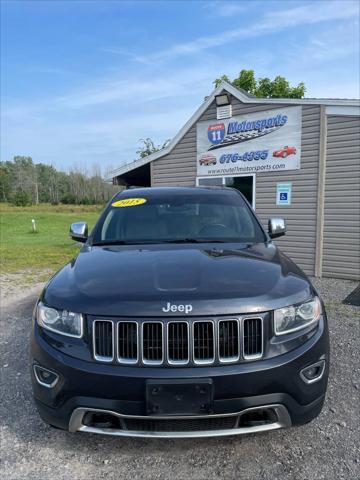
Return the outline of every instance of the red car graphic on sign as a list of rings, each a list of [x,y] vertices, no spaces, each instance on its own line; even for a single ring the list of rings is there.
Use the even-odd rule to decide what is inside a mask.
[[[296,154],[296,148],[294,147],[285,146],[279,150],[273,152],[273,157],[280,157],[284,158],[292,154]]]
[[[215,156],[211,154],[203,154],[199,162],[201,166],[202,165],[206,166],[215,165],[217,162],[217,160]]]

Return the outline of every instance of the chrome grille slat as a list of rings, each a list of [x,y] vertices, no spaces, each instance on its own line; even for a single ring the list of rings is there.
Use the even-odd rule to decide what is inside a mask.
[[[263,315],[245,317],[212,319],[190,319],[138,320],[106,320],[95,319],[92,324],[93,340],[93,355],[95,360],[103,362],[116,362],[121,364],[154,366],[167,365],[173,366],[222,364],[255,360],[262,357],[264,348]]]
[[[117,357],[119,363],[130,364],[134,364],[138,362],[138,322],[117,322],[117,340],[118,344]]]
[[[210,321],[193,321],[193,357],[194,363],[199,364],[212,364],[215,360],[215,355],[214,322]]]
[[[190,361],[189,354],[189,326],[187,322],[181,321],[176,321],[174,322],[169,322],[167,326],[167,357],[169,364],[186,364]]]
[[[218,354],[220,362],[233,362],[239,360],[240,356],[240,340],[239,321],[236,319],[231,319],[229,320],[220,320],[218,324]]]
[[[252,318],[244,318],[243,323],[243,356],[245,360],[251,360],[262,357],[263,353],[263,319],[260,317],[256,317]]]
[[[142,325],[142,359],[144,364],[158,365],[163,363],[164,359],[163,324],[162,322],[144,322]]]
[[[114,354],[114,323],[109,320],[95,320],[93,323],[93,346],[94,358],[99,361],[110,362],[113,360]]]

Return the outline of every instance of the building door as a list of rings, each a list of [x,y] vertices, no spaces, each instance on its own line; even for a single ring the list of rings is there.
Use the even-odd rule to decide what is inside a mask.
[[[230,187],[238,189],[245,197],[255,210],[255,174],[251,175],[241,176],[213,177],[198,177],[196,180],[196,186],[212,186],[221,185]]]
[[[254,176],[242,176],[240,177],[229,177],[225,178],[225,184],[226,186],[238,189],[245,197],[253,208],[255,207],[254,183]]]

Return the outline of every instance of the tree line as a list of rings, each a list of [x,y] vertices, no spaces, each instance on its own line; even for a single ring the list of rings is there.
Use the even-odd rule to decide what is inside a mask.
[[[15,156],[12,161],[0,161],[0,201],[12,203],[16,205],[27,205],[43,203],[60,204],[98,204],[105,203],[119,190],[119,186],[115,186],[105,182],[98,167],[94,166],[91,176],[79,168],[74,168],[68,172],[59,171],[53,166],[41,163],[35,164],[31,157],[21,156]]]
[[[306,91],[305,83],[301,82],[296,86],[291,86],[289,82],[286,78],[279,75],[272,80],[267,77],[260,78],[256,78],[254,70],[250,70],[242,69],[237,78],[235,78],[231,81],[227,75],[223,75],[214,80],[213,84],[217,87],[219,86],[222,80],[226,81],[236,87],[240,88],[257,97],[264,98],[303,98]]]

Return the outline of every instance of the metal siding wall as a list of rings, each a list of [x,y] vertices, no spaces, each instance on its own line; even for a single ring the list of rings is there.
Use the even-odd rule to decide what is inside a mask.
[[[196,125],[194,125],[185,135],[169,154],[152,162],[153,167],[152,186],[194,186],[195,184],[197,166],[196,165]]]
[[[360,117],[344,116],[331,116],[327,116],[327,139],[325,193],[324,224],[323,269],[323,275],[326,276],[358,280],[360,276],[360,149]]]
[[[303,106],[302,143],[301,169],[283,172],[261,173],[256,173],[256,212],[267,229],[267,219],[272,216],[284,217],[287,223],[288,231],[286,236],[276,241],[284,252],[294,259],[305,272],[314,275],[316,222],[319,141],[320,123],[320,106]],[[153,162],[153,186],[194,186],[196,179],[196,125],[194,125],[177,145],[170,154]],[[276,182],[289,181],[293,182],[292,205],[287,207],[276,207]],[[236,99],[232,97],[233,116],[238,115],[280,108],[289,105],[259,105],[243,104]],[[216,107],[214,102],[202,116],[199,121],[216,119]]]
[[[307,274],[314,275],[316,238],[317,203],[318,167],[320,124],[320,106],[302,106],[302,134],[301,157],[301,170],[289,170],[281,172],[263,173],[256,173],[256,212],[265,226],[269,217],[280,217],[285,219],[287,226],[287,233],[285,237],[279,238],[276,242],[284,252],[294,260]],[[277,182],[292,182],[292,201],[290,206],[276,206],[276,186]]]

